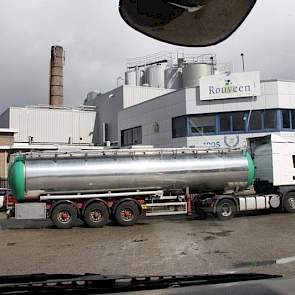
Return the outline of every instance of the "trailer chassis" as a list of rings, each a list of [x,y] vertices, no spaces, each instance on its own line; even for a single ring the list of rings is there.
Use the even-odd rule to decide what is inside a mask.
[[[240,196],[234,193],[228,194],[218,194],[214,193],[198,194],[191,194],[189,188],[186,188],[185,193],[168,194],[161,190],[154,190],[123,192],[109,192],[85,194],[81,193],[75,194],[49,194],[40,196],[39,202],[35,202],[17,203],[8,205],[8,216],[17,219],[46,219],[50,218],[56,227],[61,228],[70,228],[76,224],[77,219],[81,219],[90,227],[103,227],[111,220],[123,226],[135,225],[140,215],[149,216],[164,216],[183,215],[204,218],[207,214],[211,214],[222,220],[232,219],[238,213],[243,213],[251,211],[277,209],[281,207],[284,200],[284,195],[276,194],[246,195]],[[295,200],[295,193],[293,198],[289,200]]]

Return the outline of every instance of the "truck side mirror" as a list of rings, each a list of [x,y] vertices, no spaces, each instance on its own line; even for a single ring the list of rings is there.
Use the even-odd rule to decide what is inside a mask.
[[[181,46],[193,46],[198,47],[214,45],[228,38],[244,21],[258,0],[120,0],[119,9],[121,15],[126,23],[138,31],[146,35],[161,41]]]

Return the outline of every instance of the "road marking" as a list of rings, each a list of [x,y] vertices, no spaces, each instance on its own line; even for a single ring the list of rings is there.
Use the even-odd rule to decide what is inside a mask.
[[[290,263],[295,262],[295,256],[291,257],[289,257],[278,259],[276,260],[276,264],[286,264]]]
[[[228,269],[222,272],[225,273],[235,273],[240,272],[246,269],[260,267],[264,266],[279,265],[287,264],[295,262],[295,256],[291,256],[291,257],[280,258],[275,260],[263,261],[258,261],[252,260],[254,261],[238,263],[233,265],[233,269]]]

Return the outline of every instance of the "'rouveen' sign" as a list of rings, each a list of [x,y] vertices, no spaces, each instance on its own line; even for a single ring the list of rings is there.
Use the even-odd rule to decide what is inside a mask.
[[[260,72],[245,72],[243,73],[235,73],[228,75],[221,75],[205,76],[200,79],[200,98],[202,101],[209,100],[236,98],[258,96],[261,94],[260,77]]]

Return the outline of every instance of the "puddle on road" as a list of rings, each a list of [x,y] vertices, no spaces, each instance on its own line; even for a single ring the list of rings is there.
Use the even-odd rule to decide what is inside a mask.
[[[223,251],[217,250],[216,251],[215,249],[214,254],[224,254],[222,255],[230,254],[230,252]]]
[[[193,237],[197,237],[201,234],[206,234],[206,236],[201,238],[205,241],[208,241],[213,240],[220,237],[227,237],[231,235],[231,234],[235,232],[236,231],[228,230],[223,230],[218,232],[204,231],[199,234],[200,233],[193,233],[191,232],[187,233],[187,236]]]
[[[215,236],[220,237],[224,237],[231,236],[229,235],[235,231],[227,230],[222,230],[224,231],[216,232],[204,232],[204,233]]]
[[[224,225],[224,223],[219,222],[221,223],[216,222],[212,222],[207,225],[217,227],[223,227]]]
[[[205,241],[215,240],[217,238],[213,236],[207,236],[202,239]]]
[[[148,239],[136,239],[132,241],[135,243],[145,242],[149,240]]]
[[[224,231],[216,232],[203,232],[201,233],[206,234],[208,235],[203,238],[204,241],[208,241],[213,240],[219,237],[227,237],[231,235],[231,234],[235,232],[234,231],[228,230],[222,230]]]

